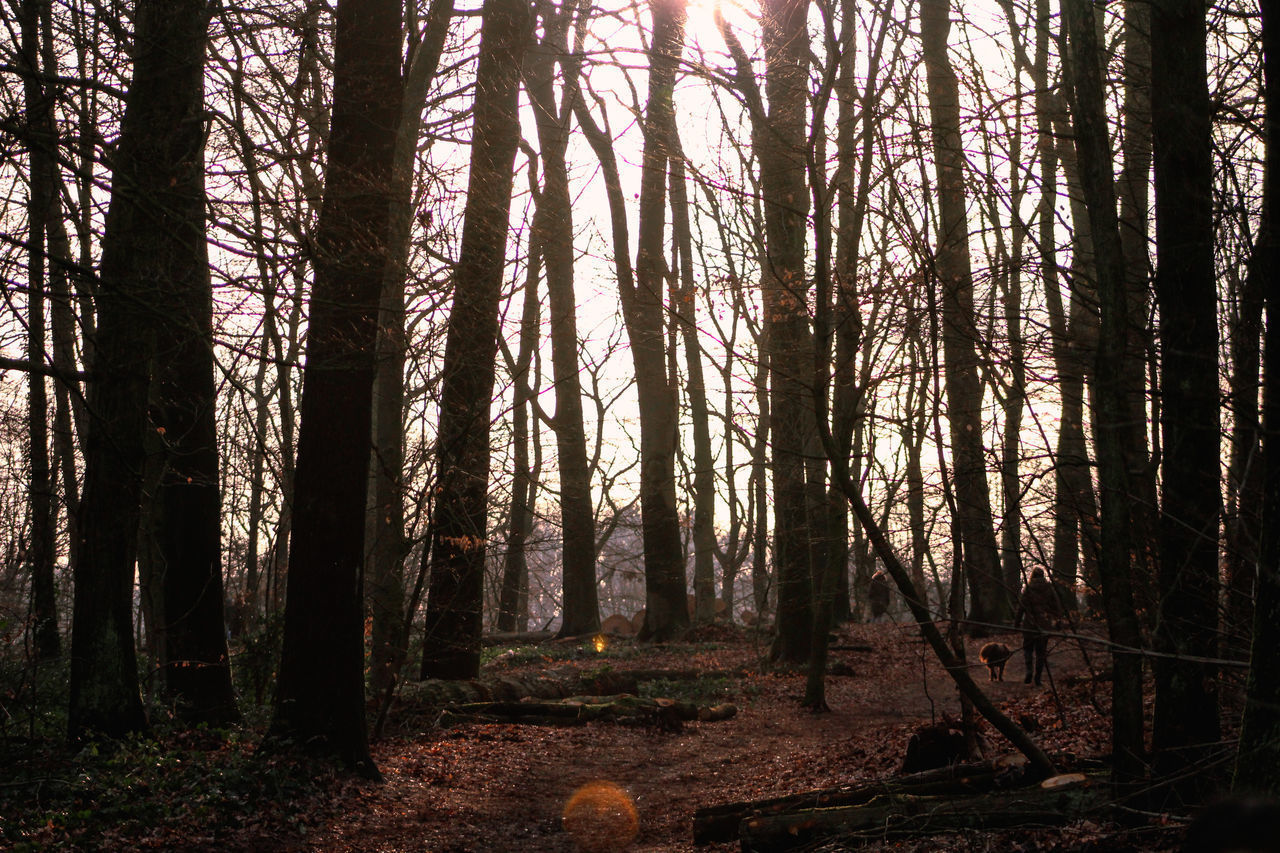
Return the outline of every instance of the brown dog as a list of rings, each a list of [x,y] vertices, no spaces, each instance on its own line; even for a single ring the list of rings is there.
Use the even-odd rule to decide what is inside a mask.
[[[1003,674],[1006,662],[1010,659],[1012,653],[1006,644],[996,642],[991,642],[984,645],[980,651],[980,660],[989,667],[990,681],[1003,681]]]

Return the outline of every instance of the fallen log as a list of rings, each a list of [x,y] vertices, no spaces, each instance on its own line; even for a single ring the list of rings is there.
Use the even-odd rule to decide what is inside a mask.
[[[475,702],[450,705],[442,710],[439,725],[446,726],[468,723],[495,723],[575,726],[595,721],[618,722],[636,722],[656,725],[665,730],[678,730],[684,722],[697,720],[706,722],[728,719],[736,714],[736,706],[726,705],[700,708],[692,703],[662,698],[644,698],[625,694],[614,696],[591,696],[573,697],[557,702]]]
[[[535,645],[556,639],[555,631],[534,631],[532,632],[502,632],[483,635],[480,642],[487,647],[506,645]]]
[[[740,825],[741,849],[746,853],[779,853],[822,841],[844,841],[855,843],[909,837],[920,837],[962,831],[984,831],[1058,826],[1104,809],[1110,801],[1110,790],[1104,775],[1082,777],[1069,785],[1039,786],[967,796],[922,796],[911,794],[892,794],[876,797],[862,805],[800,810],[788,813],[750,818]]]
[[[477,702],[518,702],[523,699],[554,700],[589,694],[611,695],[637,692],[636,680],[624,672],[609,668],[586,672],[562,671],[540,675],[505,676],[463,681],[429,679],[405,684],[397,700],[403,710],[433,711],[446,706]]]
[[[693,821],[693,838],[695,845],[737,840],[741,823],[752,818],[795,812],[803,810],[861,805],[881,796],[900,794],[929,795],[959,795],[979,793],[994,790],[999,779],[1011,778],[1008,769],[994,767],[990,761],[970,764],[959,764],[909,775],[867,782],[859,782],[754,801],[735,802],[697,808]]]

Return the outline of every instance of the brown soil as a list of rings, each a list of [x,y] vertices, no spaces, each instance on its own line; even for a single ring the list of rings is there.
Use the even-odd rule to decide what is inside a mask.
[[[805,674],[762,671],[763,646],[748,633],[730,628],[705,629],[700,642],[654,647],[614,663],[615,668],[747,669],[751,674],[731,684],[739,715],[725,722],[686,724],[679,732],[601,722],[567,729],[527,725],[467,725],[445,730],[431,729],[425,720],[393,717],[393,735],[375,744],[375,757],[385,777],[384,785],[348,784],[330,804],[333,815],[292,843],[272,838],[274,848],[350,851],[518,851],[560,853],[582,850],[680,851],[737,849],[736,843],[694,848],[691,833],[693,812],[700,806],[773,796],[895,774],[911,731],[942,712],[958,712],[955,688],[909,624],[879,624],[842,627],[836,645],[870,646],[872,650],[832,651],[832,660],[845,674],[827,678],[828,713],[815,714],[800,707]],[[1074,756],[1103,754],[1107,749],[1106,688],[1090,676],[1109,664],[1096,645],[1087,647],[1087,661],[1077,642],[1056,639],[1051,648],[1052,686],[1024,685],[1019,638],[1011,634],[1000,638],[1015,650],[1004,682],[990,683],[977,653],[984,640],[971,640],[967,654],[979,679],[1009,715],[1033,725],[1044,748],[1069,765]],[[981,835],[894,844],[893,849],[1036,850],[1115,849],[1098,840],[1106,834],[1093,823],[996,837]],[[637,831],[632,841],[619,840],[629,819],[625,803],[597,803],[570,823],[593,828],[573,836],[565,829],[564,808],[576,790],[601,779],[619,787],[635,806]],[[988,757],[1011,751],[987,726],[984,731]],[[1130,838],[1122,849],[1158,849],[1158,845],[1132,847]]]

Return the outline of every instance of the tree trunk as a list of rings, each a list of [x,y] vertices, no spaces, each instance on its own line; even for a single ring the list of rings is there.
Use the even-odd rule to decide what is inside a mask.
[[[813,633],[813,583],[810,545],[813,532],[806,499],[806,424],[811,435],[813,420],[810,385],[813,361],[808,312],[808,285],[805,265],[807,221],[810,200],[806,182],[806,166],[809,45],[807,26],[808,0],[769,0],[764,4],[762,25],[765,60],[765,93],[768,104],[767,121],[752,134],[760,166],[766,238],[766,253],[762,284],[763,324],[769,351],[774,519],[774,554],[777,583],[777,634],[770,656],[777,662],[803,663],[809,658]]]
[[[132,593],[138,530],[151,369],[156,352],[158,317],[151,305],[155,300],[172,298],[172,282],[190,274],[192,246],[203,246],[203,118],[202,83],[208,11],[204,0],[148,0],[139,4],[135,24],[134,70],[115,158],[112,196],[105,227],[97,295],[98,325],[88,406],[96,417],[86,442],[85,487],[81,510],[82,559],[77,567],[73,622],[69,732],[74,740],[93,734],[120,736],[146,727],[139,694],[132,631]]]
[[[701,349],[698,339],[695,304],[696,290],[693,263],[693,247],[685,173],[685,159],[677,128],[672,125],[673,154],[671,159],[670,186],[673,231],[679,259],[679,286],[673,278],[672,300],[684,347],[687,376],[687,389],[694,447],[694,515],[693,520],[695,620],[701,624],[714,621],[716,596],[714,571],[716,547],[715,510],[715,469]]]
[[[453,0],[436,0],[429,10],[421,33],[415,32],[406,64],[405,82],[392,163],[391,206],[386,267],[383,272],[376,374],[374,386],[374,448],[371,460],[370,538],[365,586],[371,609],[370,690],[376,695],[386,690],[396,679],[407,654],[404,603],[404,562],[411,548],[404,521],[404,370],[407,345],[405,323],[405,291],[413,214],[414,166],[427,92],[435,75],[453,12]]]
[[[1264,213],[1256,250],[1259,269],[1265,271],[1263,280],[1267,319],[1264,345],[1262,434],[1264,475],[1257,583],[1254,604],[1252,660],[1247,686],[1247,697],[1241,725],[1233,786],[1236,791],[1280,795],[1280,668],[1274,665],[1275,650],[1280,644],[1280,469],[1280,254],[1275,227],[1280,218],[1274,184],[1274,158],[1280,107],[1280,0],[1262,0],[1266,161],[1263,195]]]
[[[935,258],[937,280],[941,287],[943,345],[957,515],[953,522],[959,530],[971,600],[969,618],[979,624],[1008,623],[1012,616],[1011,598],[1001,582],[998,550],[994,533],[982,437],[982,391],[977,372],[977,338],[964,192],[964,154],[960,132],[958,83],[948,55],[951,6],[949,0],[922,0],[920,10],[923,53],[927,74],[939,210],[939,243]]]
[[[1207,12],[1204,0],[1167,0],[1152,6],[1152,117],[1156,195],[1157,274],[1156,291],[1160,313],[1162,478],[1159,581],[1161,597],[1155,644],[1166,655],[1155,658],[1155,705],[1153,735],[1157,773],[1182,779],[1173,788],[1194,803],[1208,792],[1205,774],[1194,771],[1221,737],[1216,667],[1203,661],[1217,657],[1218,615],[1218,545],[1221,508],[1217,295],[1214,260],[1212,112],[1207,77]]]
[[[40,21],[47,0],[23,0],[20,9],[21,49],[20,60],[25,72],[23,81],[29,155],[28,234],[28,287],[27,358],[33,367],[45,365],[46,311],[46,231],[50,219],[57,213],[52,201],[57,190],[55,158],[57,135],[53,122],[51,93],[46,93],[40,74]],[[49,456],[48,398],[45,373],[34,368],[28,375],[28,435],[30,526],[27,560],[31,573],[31,641],[36,657],[47,660],[58,656],[61,644],[57,615],[55,578],[56,540],[56,513],[53,500],[53,479]]]
[[[182,137],[184,171],[171,182],[166,209],[183,224],[175,235],[168,273],[160,284],[162,304],[168,306],[162,320],[157,321],[152,426],[158,438],[157,481],[149,509],[160,603],[157,631],[163,642],[164,690],[179,717],[187,722],[225,725],[240,719],[231,679],[225,628],[222,573],[220,472],[216,431],[216,393],[212,322],[213,300],[205,233],[204,128],[200,116],[204,108],[203,59],[209,11],[205,3],[188,2],[180,18],[173,18],[171,36],[191,43],[192,55],[173,85],[181,85],[185,118],[174,125],[174,135]]]
[[[544,33],[531,50],[526,63],[526,84],[533,107],[541,154],[544,179],[535,217],[538,244],[547,276],[556,413],[553,421],[560,471],[563,606],[561,632],[565,637],[598,631],[600,622],[597,592],[594,511],[591,498],[591,473],[587,456],[579,371],[574,274],[573,214],[566,157],[572,111],[570,90],[566,90],[561,105],[556,103],[554,84],[556,56],[567,52],[567,34],[576,3],[565,2],[557,9],[552,0],[537,3]]]
[[[1130,528],[1133,502],[1123,431],[1127,408],[1122,362],[1127,352],[1126,337],[1130,329],[1108,137],[1094,13],[1087,0],[1064,0],[1063,9],[1072,49],[1069,78],[1073,87],[1075,143],[1096,257],[1100,321],[1096,366],[1096,393],[1095,428],[1102,502],[1100,572],[1110,638],[1115,645],[1112,718],[1113,777],[1121,788],[1137,781],[1143,773],[1143,745],[1141,637],[1131,582]]]
[[[676,71],[683,50],[685,11],[683,0],[656,0],[652,3],[653,33],[649,51],[649,92],[645,116],[635,286],[629,289],[620,280],[624,318],[628,329],[635,369],[641,421],[641,505],[645,559],[646,619],[639,636],[643,640],[667,641],[683,634],[689,623],[684,561],[675,496],[674,462],[677,438],[676,394],[673,377],[667,375],[665,337],[664,237],[667,172],[672,153],[670,132],[674,125],[673,95]]]
[[[526,4],[515,0],[485,0],[476,88],[483,96],[476,100],[471,165],[461,248],[454,275],[455,288],[441,379],[437,498],[430,536],[430,576],[421,677],[460,679],[475,677],[479,668],[490,451],[490,411],[495,373],[498,324],[515,156],[519,134],[517,104],[521,63],[533,23]]]
[[[512,417],[513,473],[508,521],[508,530],[500,590],[496,628],[498,632],[524,632],[527,628],[527,620],[522,614],[520,603],[522,594],[528,587],[527,543],[534,522],[534,476],[529,457],[529,409],[536,389],[530,388],[528,380],[533,353],[538,348],[539,330],[539,300],[537,290],[538,268],[538,249],[531,247],[529,268],[524,289],[519,348],[514,364],[510,368],[514,389]]]
[[[1136,576],[1145,591],[1155,582],[1156,562],[1157,495],[1155,473],[1148,446],[1147,365],[1152,332],[1147,320],[1151,303],[1150,222],[1150,179],[1152,156],[1151,96],[1152,76],[1151,37],[1151,4],[1145,0],[1128,0],[1123,4],[1124,26],[1123,170],[1116,187],[1119,203],[1121,249],[1124,256],[1129,333],[1123,368],[1124,392],[1129,411],[1124,434],[1130,469],[1130,482],[1135,491],[1132,540]]]
[[[390,209],[389,186],[403,84],[400,76],[401,6],[393,0],[340,0],[335,11],[334,93],[323,201],[315,242],[317,250],[303,389],[283,643],[271,737],[290,740],[307,750],[332,755],[362,775],[379,776],[369,754],[365,722],[362,570],[369,471],[372,402],[379,304],[385,267]]]

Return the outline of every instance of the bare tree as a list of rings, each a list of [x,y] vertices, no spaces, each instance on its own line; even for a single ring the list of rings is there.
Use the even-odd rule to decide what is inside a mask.
[[[1255,250],[1259,267],[1266,271],[1263,286],[1266,302],[1266,328],[1264,346],[1262,422],[1263,462],[1264,467],[1262,519],[1254,609],[1252,657],[1232,788],[1242,792],[1260,792],[1274,795],[1280,791],[1280,740],[1274,736],[1280,723],[1280,669],[1271,664],[1280,625],[1280,523],[1280,457],[1275,440],[1280,434],[1280,255],[1275,227],[1280,221],[1279,201],[1274,188],[1276,147],[1280,118],[1280,1],[1261,0],[1265,115],[1264,119],[1265,161],[1262,226]]]
[[[1122,787],[1140,779],[1143,769],[1142,681],[1140,652],[1142,643],[1132,586],[1129,532],[1133,501],[1128,474],[1130,469],[1122,430],[1127,412],[1123,368],[1130,326],[1108,136],[1094,12],[1086,0],[1063,0],[1063,11],[1071,46],[1069,77],[1074,93],[1072,117],[1083,190],[1087,205],[1096,261],[1100,315],[1100,329],[1095,366],[1096,376],[1095,429],[1101,492],[1101,556],[1099,568],[1114,661],[1112,705],[1113,779]]]
[[[47,4],[41,0],[24,0],[19,10],[21,35],[21,57],[29,155],[27,330],[27,357],[32,367],[45,365],[46,311],[46,230],[58,210],[53,204],[58,178],[55,164],[56,136],[52,111],[52,94],[42,83],[40,39],[41,14]],[[56,557],[56,513],[53,500],[53,482],[49,456],[48,398],[45,371],[33,368],[28,374],[29,494],[31,521],[26,557],[31,571],[31,632],[35,654],[44,659],[58,656],[61,644],[58,626],[54,564]]]
[[[430,533],[430,546],[423,555],[431,564],[421,676],[458,679],[474,678],[479,672],[490,459],[490,409],[496,367],[498,312],[504,268],[515,155],[519,139],[517,100],[521,66],[533,21],[526,4],[517,0],[486,0],[483,13],[470,172],[461,250],[454,271],[455,286],[442,372],[436,502]]]
[[[363,599],[360,578],[363,562],[378,310],[387,255],[390,180],[403,86],[399,67],[402,18],[399,0],[340,0],[335,10],[334,95],[323,203],[317,230],[315,268],[301,416],[283,647],[270,735],[334,756],[364,776],[379,776],[368,751],[364,698]]]
[[[595,529],[579,376],[578,339],[574,285],[574,223],[566,154],[571,128],[573,90],[566,86],[558,105],[554,90],[556,57],[566,54],[568,34],[577,3],[565,0],[557,7],[553,0],[543,0],[537,4],[543,34],[530,51],[526,63],[526,85],[534,110],[544,177],[535,217],[536,243],[544,261],[550,310],[552,361],[556,406],[553,422],[560,469],[560,509],[563,528],[562,575],[564,595],[561,634],[569,637],[594,632],[600,628],[596,584]]]
[[[1208,792],[1208,781],[1195,771],[1221,737],[1216,669],[1203,661],[1217,657],[1218,621],[1219,524],[1221,511],[1217,293],[1214,256],[1212,114],[1207,75],[1207,7],[1203,0],[1166,0],[1152,6],[1152,122],[1156,198],[1157,296],[1159,312],[1162,473],[1159,581],[1162,594],[1155,641],[1163,655],[1155,659],[1155,705],[1152,740],[1157,772],[1177,779],[1173,790],[1195,802]]]
[[[982,439],[981,405],[982,391],[977,372],[977,335],[964,185],[964,154],[960,132],[958,82],[947,51],[950,26],[950,0],[922,0],[920,8],[923,51],[928,85],[939,208],[938,241],[934,271],[941,291],[942,335],[957,517],[953,519],[963,551],[963,565],[971,597],[969,618],[978,624],[1007,623],[1012,615],[1011,599],[1001,580],[999,556],[995,540]]]

